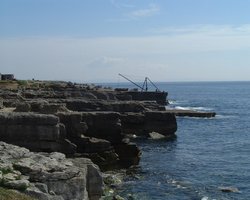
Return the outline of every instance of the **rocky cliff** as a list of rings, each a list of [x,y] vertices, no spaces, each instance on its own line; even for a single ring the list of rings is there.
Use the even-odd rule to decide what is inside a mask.
[[[1,142],[1,163],[0,168],[2,172],[0,177],[3,186],[21,190],[25,188],[24,192],[40,199],[99,199],[102,192],[102,182],[98,167],[92,163],[97,164],[102,170],[118,168],[128,168],[139,163],[141,154],[137,145],[131,142],[129,138],[132,134],[147,137],[154,135],[166,138],[174,136],[177,129],[176,119],[174,113],[164,112],[165,108],[162,104],[166,103],[166,93],[153,92],[146,94],[138,92],[134,93],[116,91],[109,88],[101,88],[90,85],[82,85],[63,82],[44,82],[40,81],[34,83],[11,90],[5,89],[0,90],[0,141],[20,146],[18,147]],[[30,151],[39,152],[45,153],[31,153]]]
[[[13,107],[14,112],[0,114],[0,140],[25,147],[33,151],[37,151],[52,152],[56,151],[64,153],[68,156],[86,157],[90,158],[103,169],[121,167],[127,167],[138,164],[140,159],[140,151],[136,145],[130,142],[128,136],[134,134],[149,137],[151,132],[158,132],[166,136],[173,136],[177,128],[175,116],[171,113],[164,113],[164,107],[156,102],[166,99],[166,93],[150,92],[146,94],[139,92],[126,92],[116,91],[109,88],[102,88],[86,85],[80,85],[63,82],[39,82],[35,87],[31,85],[28,87],[17,90],[0,90],[0,95],[3,99],[3,106],[8,107]],[[144,98],[156,101],[142,101]],[[121,96],[126,97],[121,101]]]
[[[100,199],[103,191],[103,183],[101,174],[98,167],[92,163],[89,159],[83,158],[67,159],[63,153],[35,153],[31,152],[27,149],[1,142],[0,143],[0,186],[17,190],[28,195],[41,200],[77,200],[84,199],[95,200]]]

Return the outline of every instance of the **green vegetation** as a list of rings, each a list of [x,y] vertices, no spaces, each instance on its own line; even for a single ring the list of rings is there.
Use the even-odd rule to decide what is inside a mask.
[[[29,196],[16,192],[17,191],[7,189],[0,187],[0,200],[35,200],[35,199]]]
[[[28,81],[24,80],[17,80],[18,85],[21,86],[27,86],[28,85]]]
[[[14,171],[10,168],[8,167],[6,168],[0,168],[0,171],[4,174],[12,173]]]
[[[0,80],[0,83],[3,84],[9,84],[15,82],[11,80]]]

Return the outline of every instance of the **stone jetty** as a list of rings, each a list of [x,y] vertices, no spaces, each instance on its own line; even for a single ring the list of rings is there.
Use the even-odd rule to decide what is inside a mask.
[[[182,108],[182,110],[178,109],[172,109],[172,108],[170,109],[166,108],[165,112],[168,113],[173,113],[176,115],[174,116],[186,117],[190,117],[207,118],[212,118],[216,116],[216,113],[214,112],[209,112],[199,111],[187,109],[183,110]]]

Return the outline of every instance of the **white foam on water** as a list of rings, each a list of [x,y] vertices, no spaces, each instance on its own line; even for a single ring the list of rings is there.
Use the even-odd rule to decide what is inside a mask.
[[[203,107],[188,107],[176,106],[175,109],[182,110],[188,110],[203,111],[210,111],[214,109]]]
[[[215,119],[227,119],[236,118],[239,116],[233,115],[217,115],[216,114]]]
[[[168,99],[169,104],[171,105],[175,105],[184,104],[184,103],[186,104],[189,102],[186,100],[181,100],[183,101],[179,100],[174,100]]]

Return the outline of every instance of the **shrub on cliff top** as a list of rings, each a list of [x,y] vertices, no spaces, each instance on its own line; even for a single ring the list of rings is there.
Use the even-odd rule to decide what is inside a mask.
[[[27,86],[28,85],[28,81],[24,80],[18,80],[17,83],[21,86]]]

